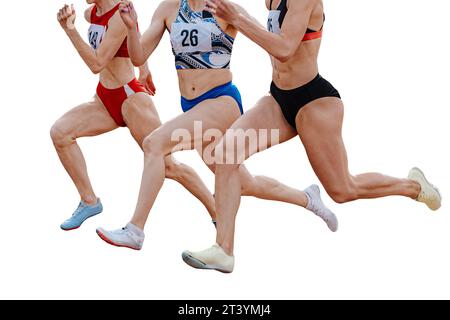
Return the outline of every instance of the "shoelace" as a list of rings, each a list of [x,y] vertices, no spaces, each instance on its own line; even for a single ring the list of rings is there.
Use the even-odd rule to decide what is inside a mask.
[[[323,207],[318,208],[316,207],[316,203],[313,203],[313,209],[316,215],[321,218],[328,224],[332,222],[331,217],[333,216],[329,214],[328,213]]]
[[[441,195],[439,189],[434,185],[430,183],[429,184],[439,195],[440,197]],[[430,197],[425,197],[425,192],[422,190],[421,189],[420,196],[420,197],[425,198],[429,199],[428,198]]]
[[[331,223],[331,217],[330,215],[323,212],[322,211],[321,209],[320,212],[318,215],[320,217],[327,223],[327,225]]]
[[[121,233],[124,235],[125,235],[130,238],[135,242],[139,242],[136,235],[132,232],[131,231],[131,230],[126,227],[124,227],[121,229]]]
[[[317,206],[316,202],[312,202],[312,204],[311,208],[314,213],[318,216],[322,218],[323,218],[324,214],[322,208]]]
[[[83,209],[87,206],[82,203],[80,203],[78,207],[73,214],[72,217],[74,217],[79,214],[81,213],[82,209]]]
[[[218,249],[219,247],[217,245],[213,245],[213,246],[209,248],[204,251],[203,250],[203,255],[204,257],[208,257],[208,258],[212,256],[214,251]]]
[[[329,228],[335,224],[335,218],[334,214],[327,209],[319,197],[316,201],[312,201],[311,205],[311,209],[314,214],[320,218],[326,223]],[[320,190],[317,190],[317,191],[320,196]],[[317,202],[320,202],[321,207],[320,205],[319,207]]]

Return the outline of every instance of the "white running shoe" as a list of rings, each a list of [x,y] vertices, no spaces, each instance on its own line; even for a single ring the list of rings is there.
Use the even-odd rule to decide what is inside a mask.
[[[182,255],[183,261],[190,266],[197,269],[215,270],[224,273],[230,273],[234,271],[234,266],[235,258],[226,254],[224,250],[217,244],[216,244],[210,248],[200,252],[196,252],[184,251]]]
[[[135,250],[141,250],[144,242],[145,236],[144,232],[137,227],[131,223],[128,223],[127,226],[121,229],[113,231],[107,231],[102,228],[98,228],[96,231],[99,237],[106,242],[111,245],[118,247],[123,247]]]
[[[438,210],[441,206],[441,202],[442,198],[438,189],[433,185],[427,181],[423,172],[418,168],[414,168],[410,170],[408,177],[409,180],[412,180],[420,184],[421,190],[418,197],[416,201],[424,203],[432,210],[434,211]]]
[[[320,188],[316,185],[312,185],[304,190],[308,198],[308,202],[307,209],[311,211],[316,215],[325,221],[328,227],[332,232],[336,232],[338,229],[338,220],[335,214],[330,210],[326,207],[322,201],[320,194]]]

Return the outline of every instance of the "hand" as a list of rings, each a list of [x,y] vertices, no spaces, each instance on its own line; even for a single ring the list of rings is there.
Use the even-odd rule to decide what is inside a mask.
[[[73,4],[70,6],[66,4],[62,9],[60,9],[57,15],[58,22],[60,23],[61,27],[65,30],[73,30],[75,27],[74,22],[75,24],[76,14],[75,9]]]
[[[138,18],[137,17],[137,13],[132,2],[127,0],[122,0],[119,7],[120,15],[124,23],[128,29],[136,29],[137,27],[137,22]]]
[[[156,94],[156,89],[152,79],[152,75],[149,69],[147,68],[140,70],[139,82],[143,84],[147,91],[153,96]]]
[[[206,10],[223,20],[231,24],[231,25],[235,25],[239,18],[239,12],[235,5],[228,0],[206,0]]]

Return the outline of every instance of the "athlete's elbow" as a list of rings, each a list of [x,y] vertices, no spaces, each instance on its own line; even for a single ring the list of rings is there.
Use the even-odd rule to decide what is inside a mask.
[[[110,61],[107,57],[104,57],[100,55],[97,55],[95,59],[94,58],[88,66],[93,74],[98,74],[102,72],[107,66]]]
[[[293,54],[290,50],[280,50],[275,56],[274,54],[274,58],[283,63],[287,62],[288,61],[292,58]]]
[[[92,67],[90,68],[92,73],[95,75],[99,74],[99,73],[103,70],[97,67]]]
[[[274,55],[273,55],[275,59],[279,60],[280,62],[284,63],[291,59],[295,53],[295,50],[287,46],[279,46],[279,48],[278,46]]]
[[[106,67],[102,64],[97,62],[92,64],[89,67],[92,73],[97,75],[98,74]]]
[[[279,61],[283,63],[287,62],[291,57],[290,55],[284,54],[278,54],[280,55],[276,55],[275,58]]]
[[[141,58],[131,57],[130,55],[130,59],[132,63],[135,67],[140,67],[144,65],[145,64],[145,60]]]

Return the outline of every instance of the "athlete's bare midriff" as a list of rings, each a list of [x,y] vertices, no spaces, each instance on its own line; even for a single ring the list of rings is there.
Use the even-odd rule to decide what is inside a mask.
[[[180,92],[183,97],[187,99],[194,99],[211,90],[219,86],[232,81],[232,73],[230,69],[186,69],[177,71]],[[167,30],[170,32],[172,24],[175,20],[178,14],[179,6],[179,1],[170,1],[171,5],[171,11],[165,20]],[[217,19],[220,26],[227,34],[234,38],[236,37],[237,31],[232,27],[230,27],[224,22],[219,19]]]
[[[304,85],[311,81],[319,73],[317,61],[321,43],[321,39],[314,40],[306,41],[301,42],[293,57],[284,63],[271,57],[273,69],[273,80],[277,87],[281,89],[288,90],[294,89]],[[312,14],[308,25],[312,30],[319,30],[323,22],[324,11],[322,2],[320,2],[314,10]],[[274,6],[280,2],[275,0],[274,0]]]
[[[181,70],[177,71],[179,83],[180,92],[183,97],[187,99],[193,99],[198,97],[214,88],[232,81],[232,74],[229,69],[217,70],[212,69],[204,70],[191,70]]]
[[[115,57],[108,65],[105,69],[103,69],[99,75],[100,82],[105,88],[112,89],[120,88],[131,81],[135,78],[135,74],[134,67],[129,58]]]

